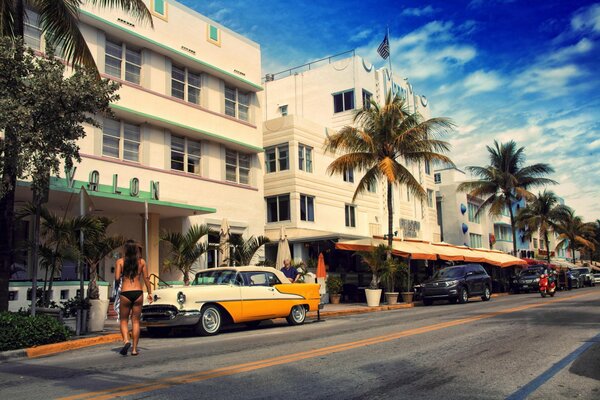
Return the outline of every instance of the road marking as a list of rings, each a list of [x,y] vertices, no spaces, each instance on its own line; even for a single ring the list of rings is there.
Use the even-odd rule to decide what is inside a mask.
[[[498,311],[426,326],[398,332],[393,334],[378,336],[302,352],[296,353],[235,365],[162,379],[155,381],[124,386],[93,392],[89,392],[61,398],[61,400],[101,400],[133,395],[171,387],[183,384],[198,382],[219,377],[237,374],[322,356],[350,350],[371,345],[383,343],[406,337],[417,335],[466,324],[490,318],[548,305],[590,295],[595,293],[586,293],[571,296],[548,300],[538,303],[514,307]]]
[[[587,341],[581,346],[548,369],[524,386],[506,398],[506,400],[522,400],[527,398],[531,394],[537,390],[541,385],[545,383],[572,362],[574,361],[589,348],[600,341],[600,333]]]

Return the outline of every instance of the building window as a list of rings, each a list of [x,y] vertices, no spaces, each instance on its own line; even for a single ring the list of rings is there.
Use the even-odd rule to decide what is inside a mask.
[[[300,219],[303,221],[314,221],[314,197],[305,195],[300,195]]]
[[[352,89],[347,91],[333,94],[334,104],[334,113],[337,113],[345,111],[354,109],[354,90]]]
[[[103,143],[102,152],[103,156],[111,157],[134,162],[139,162],[140,140],[140,126],[120,121],[105,118],[103,126]]]
[[[226,152],[226,180],[232,182],[243,184],[249,184],[250,168],[250,161],[251,155],[227,149]]]
[[[434,207],[434,194],[433,190],[429,189],[427,189],[427,199],[429,209]]]
[[[539,239],[535,238],[533,240],[533,247],[534,249],[538,249],[538,240]]]
[[[367,191],[370,193],[375,193],[377,192],[376,187],[377,189],[377,182],[375,181],[370,181],[367,187]]]
[[[431,165],[429,160],[425,160],[425,165],[424,163],[425,168],[425,172],[427,175],[431,175]]]
[[[166,21],[168,20],[168,5],[167,0],[151,0],[151,5],[150,10],[153,15],[158,17]]]
[[[200,167],[201,145],[199,141],[195,141],[182,137],[171,135],[171,169],[198,175],[200,175]]]
[[[369,92],[363,89],[362,92],[362,99],[363,109],[370,109],[371,105],[372,93]]]
[[[470,237],[470,247],[473,248],[482,248],[482,235],[470,233],[469,235]]]
[[[283,105],[279,106],[279,111],[282,117],[283,116],[287,116],[288,114],[288,105]]]
[[[348,168],[350,169],[346,169],[343,174],[343,178],[344,182],[354,183],[354,179],[353,168]]]
[[[481,223],[480,218],[480,214],[476,214],[479,207],[475,204],[470,202],[468,202],[468,221],[471,222],[479,224]]]
[[[270,173],[287,170],[289,169],[289,143],[278,145],[265,148],[265,156],[266,172]]]
[[[267,222],[290,221],[290,197],[289,193],[284,195],[274,196],[265,198],[267,206]]]
[[[299,163],[299,169],[308,172],[312,173],[313,169],[312,164],[312,160],[313,148],[299,143],[298,159]]]
[[[434,183],[436,184],[440,184],[441,182],[441,174],[439,173],[435,173],[434,176]]]
[[[64,289],[60,291],[60,300],[68,300],[69,298],[69,289]]]
[[[249,112],[250,94],[248,93],[240,92],[238,89],[227,86],[225,88],[225,114],[245,121],[249,121]]]
[[[134,48],[124,43],[120,44],[106,39],[105,60],[105,71],[108,75],[131,82],[136,84],[140,84],[141,68],[141,51]]]
[[[355,206],[346,204],[345,207],[345,226],[348,227],[356,227],[355,212]]]
[[[201,78],[200,74],[190,72],[187,68],[179,67],[172,65],[171,82],[171,96],[187,101],[194,104],[200,104],[200,98]]]
[[[18,291],[14,290],[10,290],[8,293],[8,301],[18,301]]]
[[[494,226],[494,233],[497,241],[503,241],[510,242],[513,240],[512,231],[510,226],[502,225],[498,224]]]
[[[508,216],[506,217],[510,216],[509,213],[508,207],[506,206],[504,206],[501,211],[501,214],[504,216]]]
[[[25,45],[35,50],[41,50],[41,46],[42,30],[41,28],[39,14],[35,12],[30,9],[26,9],[26,16],[24,19],[24,23],[23,30],[24,37],[23,37]]]
[[[216,45],[219,46],[221,45],[221,36],[219,28],[213,25],[209,24],[207,26],[207,41]]]

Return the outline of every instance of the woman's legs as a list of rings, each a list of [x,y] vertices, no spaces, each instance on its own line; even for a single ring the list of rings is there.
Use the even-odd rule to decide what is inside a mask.
[[[131,310],[132,305],[130,300],[126,297],[120,294],[120,305],[119,309],[120,325],[120,330],[124,343],[129,343],[129,337],[128,322]]]
[[[138,299],[137,298],[132,307],[132,332],[133,338],[132,355],[137,354],[137,348],[139,340],[140,334],[140,319],[142,310],[143,300],[143,295],[140,295]]]

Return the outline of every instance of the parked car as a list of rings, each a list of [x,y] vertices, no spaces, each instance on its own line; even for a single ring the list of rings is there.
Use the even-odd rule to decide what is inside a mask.
[[[574,268],[573,271],[578,271],[579,273],[579,278],[581,282],[581,286],[593,286],[595,285],[595,281],[592,276],[591,269],[587,267],[581,267],[577,268]]]
[[[307,283],[290,283],[281,271],[268,267],[236,267],[214,268],[197,273],[191,285],[158,289],[154,291],[154,303],[144,305],[142,311],[142,325],[147,327],[149,334],[165,335],[174,327],[193,327],[198,335],[214,335],[219,332],[224,323],[245,323],[254,327],[263,320],[285,317],[290,325],[296,325],[304,323],[307,311],[317,311],[320,303],[319,284]]]
[[[584,287],[584,277],[579,270],[575,269],[571,269],[567,272],[568,278],[569,289],[577,289],[583,287]]]
[[[546,266],[540,265],[534,265],[536,266],[531,266],[524,269],[516,276],[513,282],[513,291],[517,293],[535,291],[539,291],[539,277],[543,272]]]
[[[599,284],[600,282],[600,273],[593,273],[593,277],[594,281],[595,284]]]
[[[480,264],[467,264],[443,268],[436,272],[432,278],[422,283],[421,288],[421,293],[423,304],[427,306],[432,304],[434,300],[447,300],[454,302],[466,303],[471,296],[481,296],[482,300],[486,301],[490,300],[492,284],[491,278]]]

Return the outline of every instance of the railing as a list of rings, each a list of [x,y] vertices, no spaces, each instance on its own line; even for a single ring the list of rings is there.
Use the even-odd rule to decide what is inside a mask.
[[[348,58],[344,56],[350,55],[355,56],[355,50],[351,50],[340,53],[308,63],[279,72],[276,73],[266,74],[265,81],[271,81],[279,79],[288,76],[305,71],[310,70],[316,66],[316,64],[330,64],[341,59]]]
[[[156,286],[163,286],[170,287],[172,286],[163,280],[157,275],[153,273],[154,274],[150,274],[149,278],[154,290],[158,287]]]

